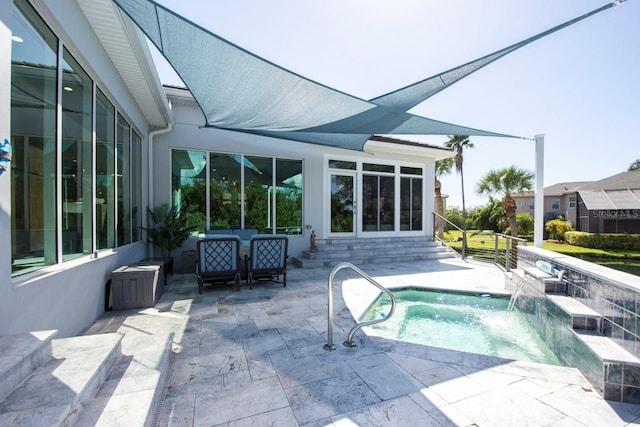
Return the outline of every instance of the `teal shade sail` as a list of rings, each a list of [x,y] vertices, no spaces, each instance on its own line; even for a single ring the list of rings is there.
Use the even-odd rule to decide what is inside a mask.
[[[374,103],[396,109],[406,111],[410,109],[476,71],[510,53],[535,41],[578,22],[600,12],[613,7],[616,3],[611,3],[606,5],[524,40],[480,58],[397,90],[369,100]]]
[[[370,101],[364,100],[313,81],[266,60],[193,23],[151,0],[113,0],[147,36],[172,66],[188,88],[204,114],[207,126],[316,144],[326,145],[361,151],[368,138],[375,134],[453,135],[457,134],[478,136],[511,137],[515,136],[447,123],[408,113],[407,110],[448,86],[504,55],[547,34],[539,35],[470,63]],[[557,27],[546,34],[561,29]]]

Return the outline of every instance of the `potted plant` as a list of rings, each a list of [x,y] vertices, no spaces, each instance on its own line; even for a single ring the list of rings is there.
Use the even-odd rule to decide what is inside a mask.
[[[159,247],[161,251],[161,255],[163,259],[172,259],[171,252],[181,246],[184,241],[189,237],[194,229],[194,227],[188,224],[186,215],[181,215],[181,210],[166,203],[164,203],[152,209],[148,208],[148,214],[150,219],[150,223],[149,227],[142,227],[147,233],[147,241]]]

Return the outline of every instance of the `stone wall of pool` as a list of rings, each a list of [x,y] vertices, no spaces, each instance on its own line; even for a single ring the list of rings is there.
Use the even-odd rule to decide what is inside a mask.
[[[640,404],[640,304],[640,277],[617,271],[575,258],[539,248],[520,246],[518,250],[518,272],[536,267],[536,261],[546,261],[556,269],[566,271],[561,284],[551,287],[545,286],[544,282],[522,273],[513,275],[507,285],[514,289],[521,285],[515,293],[518,297],[516,306],[545,339],[564,364],[578,368],[607,400]],[[561,298],[566,298],[569,305],[585,307],[577,315],[564,307]]]

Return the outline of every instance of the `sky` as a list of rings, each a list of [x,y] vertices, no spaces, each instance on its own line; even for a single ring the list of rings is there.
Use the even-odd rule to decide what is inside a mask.
[[[513,52],[462,80],[410,110],[413,114],[460,125],[523,137],[528,139],[471,137],[474,148],[465,151],[463,166],[466,208],[484,206],[489,199],[476,193],[477,183],[491,170],[515,166],[535,171],[535,135],[545,134],[543,185],[580,181],[595,181],[624,171],[640,156],[640,0],[629,0]],[[286,0],[159,0],[161,4],[212,32],[272,62],[315,81],[364,99],[370,99],[476,59],[605,5],[602,0],[442,0],[334,0],[312,1]],[[449,196],[447,206],[462,206],[460,177],[454,172],[442,178],[442,191]],[[162,84],[184,85],[157,51],[152,49]],[[412,136],[402,138],[442,146],[448,136]]]

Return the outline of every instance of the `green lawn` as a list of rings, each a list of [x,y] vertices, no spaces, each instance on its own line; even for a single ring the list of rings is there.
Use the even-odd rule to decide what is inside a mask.
[[[583,259],[590,262],[632,274],[640,276],[640,251],[607,250],[593,249],[570,245],[565,243],[558,243],[546,240],[543,244],[543,248],[552,251]],[[472,231],[467,231],[467,247],[471,250],[484,250],[489,251],[494,249],[495,245],[495,239],[488,232]],[[455,249],[460,250],[462,245],[461,241],[462,233],[458,230],[445,233],[444,240]],[[506,244],[506,239],[498,239],[499,249],[504,249]]]

